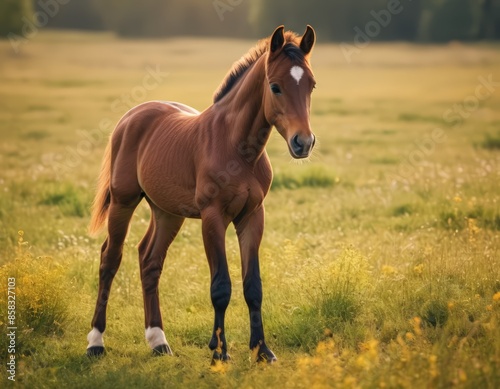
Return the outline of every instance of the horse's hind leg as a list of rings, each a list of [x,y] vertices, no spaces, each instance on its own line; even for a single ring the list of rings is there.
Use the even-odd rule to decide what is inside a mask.
[[[112,282],[117,272],[121,262],[123,245],[128,229],[129,223],[135,209],[141,198],[137,196],[137,200],[129,204],[125,205],[112,200],[109,207],[108,226],[108,237],[102,246],[101,253],[101,261],[99,271],[99,285],[97,301],[94,315],[92,321],[92,330],[88,335],[89,344],[87,350],[87,355],[92,356],[99,355],[104,352],[104,347],[102,337],[104,331],[106,327],[106,310]]]
[[[184,218],[165,213],[150,203],[152,211],[151,221],[147,232],[139,246],[139,257],[143,290],[145,314],[145,335],[149,345],[155,354],[172,354],[164,333],[161,313],[160,309],[158,285],[168,247],[174,239],[183,223]]]

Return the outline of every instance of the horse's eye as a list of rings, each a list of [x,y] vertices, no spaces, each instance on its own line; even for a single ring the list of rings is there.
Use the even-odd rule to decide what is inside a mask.
[[[281,95],[281,90],[279,86],[276,84],[274,83],[270,85],[271,90],[273,94],[277,95]]]

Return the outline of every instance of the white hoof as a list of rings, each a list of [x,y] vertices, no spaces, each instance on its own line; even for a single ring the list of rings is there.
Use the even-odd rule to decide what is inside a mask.
[[[154,349],[159,346],[164,345],[168,345],[164,332],[161,328],[157,327],[148,327],[145,331],[145,336],[148,343],[151,348]]]
[[[87,348],[96,347],[104,347],[103,338],[103,333],[100,332],[97,328],[93,328],[89,333],[87,336],[87,339],[89,343]]]

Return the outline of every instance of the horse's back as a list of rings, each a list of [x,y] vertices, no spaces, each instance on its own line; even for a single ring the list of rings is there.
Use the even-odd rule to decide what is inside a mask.
[[[139,149],[144,145],[148,143],[150,139],[158,129],[175,132],[176,123],[181,122],[186,118],[196,116],[200,113],[193,108],[183,104],[174,102],[150,101],[139,105],[129,110],[119,121],[111,137],[112,149],[117,150],[122,147],[129,148],[125,144],[129,144],[131,149]]]
[[[198,115],[200,112],[192,107],[189,106],[178,102],[166,101],[159,101],[159,102],[170,106],[176,108],[181,111],[187,113],[191,114]]]
[[[120,127],[120,123],[128,122],[127,125],[134,121],[136,125],[144,127],[144,125],[150,122],[151,120],[164,119],[172,115],[186,115],[191,116],[198,115],[199,111],[191,107],[181,103],[164,101],[150,101],[141,104],[129,110],[121,119],[117,127]]]
[[[195,167],[196,145],[199,141],[199,133],[197,125],[199,112],[193,108],[177,102],[169,102],[151,101],[140,105],[130,110],[122,119],[118,125],[112,138],[113,145],[118,151],[114,166],[115,176],[135,180],[143,193],[161,209],[172,214],[185,213],[178,203],[190,208],[194,206],[194,190],[196,186]]]

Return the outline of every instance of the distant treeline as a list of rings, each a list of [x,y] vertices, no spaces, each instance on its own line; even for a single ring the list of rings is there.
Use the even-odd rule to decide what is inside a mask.
[[[159,37],[180,35],[242,37],[259,37],[269,35],[277,25],[284,24],[289,28],[301,32],[307,23],[313,25],[323,40],[344,41],[352,40],[360,30],[374,40],[399,40],[444,42],[454,40],[500,40],[500,0],[195,0],[0,0],[0,33],[5,36],[10,32],[19,34],[27,24],[34,23],[38,27],[115,31],[119,36],[138,37]]]

